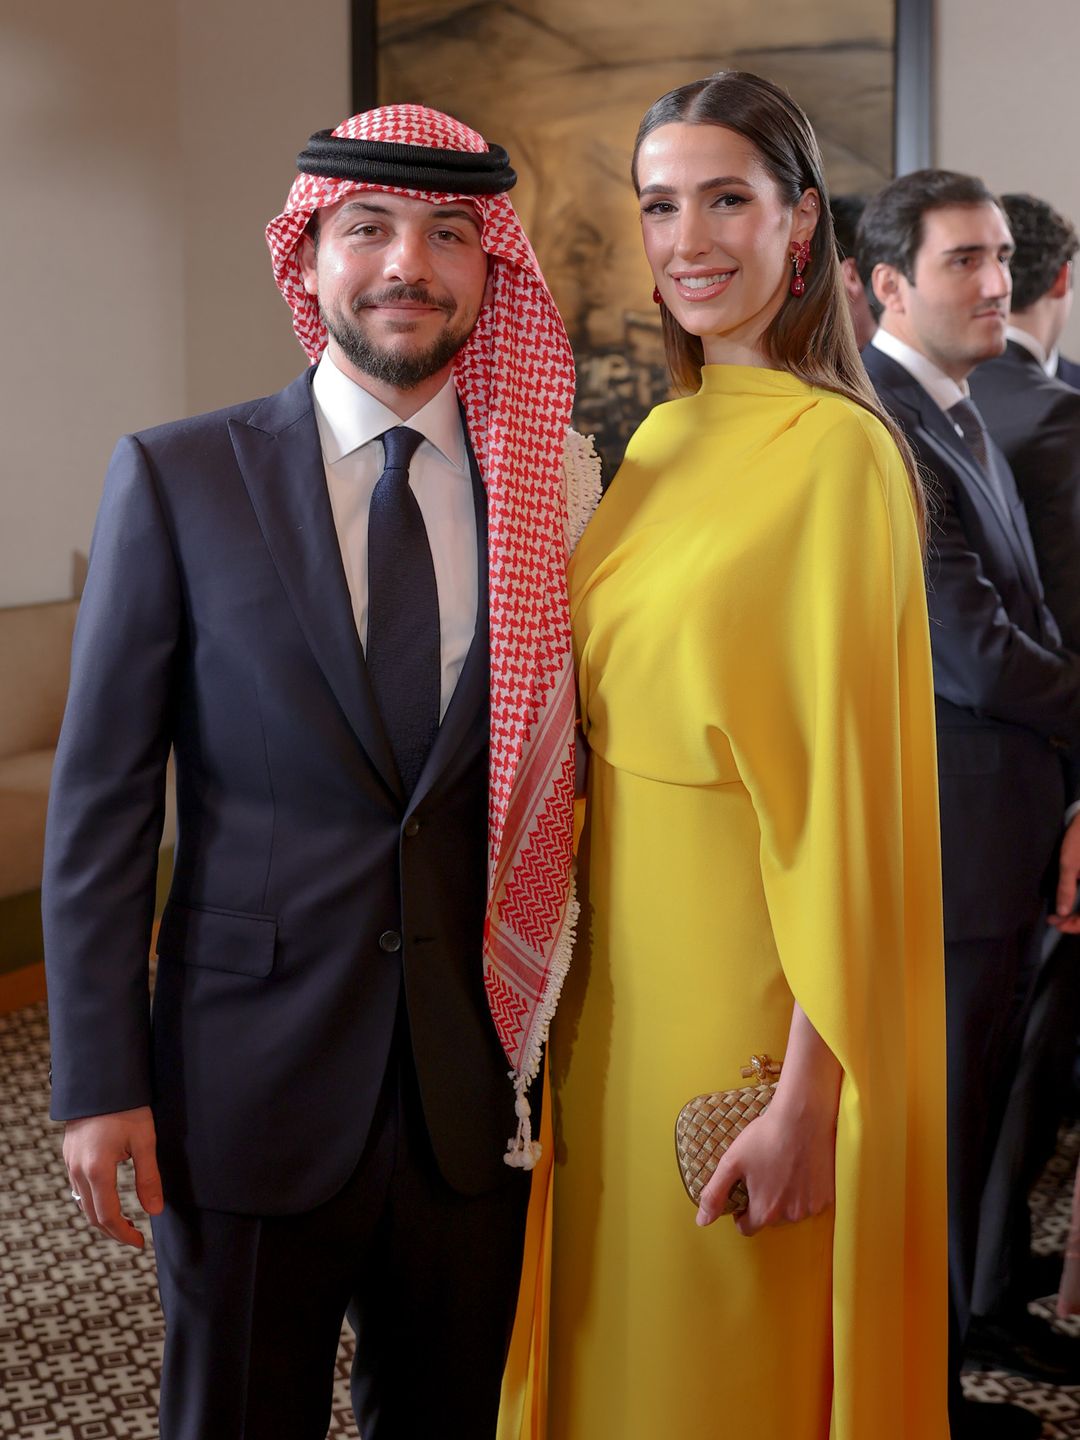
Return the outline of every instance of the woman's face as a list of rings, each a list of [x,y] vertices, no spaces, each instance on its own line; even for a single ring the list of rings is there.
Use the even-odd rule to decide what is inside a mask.
[[[637,162],[643,240],[656,284],[669,311],[686,331],[702,339],[706,363],[765,364],[761,338],[790,293],[792,243],[807,241],[816,226],[820,201],[815,190],[807,190],[794,208],[787,205],[755,146],[737,132],[713,123],[672,123],[655,129],[640,146]]]

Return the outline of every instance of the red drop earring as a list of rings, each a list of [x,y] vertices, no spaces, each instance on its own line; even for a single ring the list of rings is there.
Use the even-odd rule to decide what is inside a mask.
[[[653,302],[659,306],[662,302],[662,298],[660,293],[658,287],[654,287],[652,294]]]
[[[803,277],[803,272],[809,261],[810,253],[810,244],[808,240],[804,242],[792,242],[791,257],[794,272],[790,284],[790,294],[799,298],[805,293],[806,283]]]

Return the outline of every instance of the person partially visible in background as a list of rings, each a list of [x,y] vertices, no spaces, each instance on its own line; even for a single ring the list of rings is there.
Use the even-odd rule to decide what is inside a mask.
[[[989,432],[1007,458],[1024,505],[1047,602],[1067,649],[1080,654],[1080,393],[1055,376],[1055,356],[1073,305],[1075,257],[1080,245],[1074,224],[1043,200],[1025,193],[1000,196],[1016,249],[1011,259],[1012,301],[1005,352],[978,365],[968,380]],[[1029,1298],[1051,1292],[1056,1283],[1042,1258],[1032,1256],[1028,1194],[1055,1149],[1059,1122],[1075,1102],[1073,1077],[1080,1012],[1080,936],[1068,933],[1070,921],[1055,916],[1043,939],[1041,960],[1019,1060],[983,1200],[973,1306],[975,1320],[967,1354],[988,1368],[1005,1368],[1043,1383],[1074,1384],[1080,1379],[1080,1343],[1046,1326],[1026,1311]]]
[[[931,477],[935,499],[927,573],[937,717],[948,1046],[950,1280],[952,1331],[950,1361],[952,1440],[1024,1440],[1041,1432],[1040,1420],[1021,1406],[980,1404],[963,1397],[959,1372],[978,1331],[971,1323],[981,1206],[1018,1059],[1045,932],[1044,876],[1057,858],[1057,917],[1064,924],[1076,901],[1080,820],[1073,820],[1062,845],[1062,824],[1080,785],[1068,753],[1080,746],[1080,657],[1064,648],[1056,622],[1045,604],[1037,559],[1013,474],[969,394],[968,378],[977,365],[1005,351],[1011,289],[1012,233],[998,199],[979,178],[945,170],[920,170],[894,180],[867,203],[856,240],[860,272],[870,276],[881,312],[879,329],[862,355],[872,383]]]
[[[878,326],[856,261],[856,239],[858,224],[866,204],[867,196],[852,193],[831,196],[830,205],[844,289],[855,333],[856,343],[860,351],[868,344]]]

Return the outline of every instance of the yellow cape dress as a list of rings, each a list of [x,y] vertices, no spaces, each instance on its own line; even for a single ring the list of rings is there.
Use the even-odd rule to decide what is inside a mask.
[[[939,842],[932,679],[922,567],[908,477],[886,430],[862,408],[783,372],[706,365],[699,394],[658,407],[643,423],[570,564],[570,590],[583,722],[592,752],[579,881],[583,903],[577,948],[553,1034],[554,1200],[538,1175],[521,1320],[501,1438],[657,1440],[668,1434],[777,1440],[946,1440],[945,1044]],[[842,1064],[834,1213],[744,1239],[727,1218],[701,1230],[677,1176],[673,1134],[676,1111],[693,1094],[735,1086],[751,1052],[783,1056],[794,998]]]

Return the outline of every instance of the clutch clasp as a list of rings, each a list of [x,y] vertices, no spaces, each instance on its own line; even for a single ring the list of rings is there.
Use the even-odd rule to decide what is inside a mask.
[[[749,1079],[753,1076],[760,1085],[773,1083],[781,1073],[782,1062],[773,1061],[767,1054],[751,1055],[749,1064],[741,1069],[741,1077]]]

